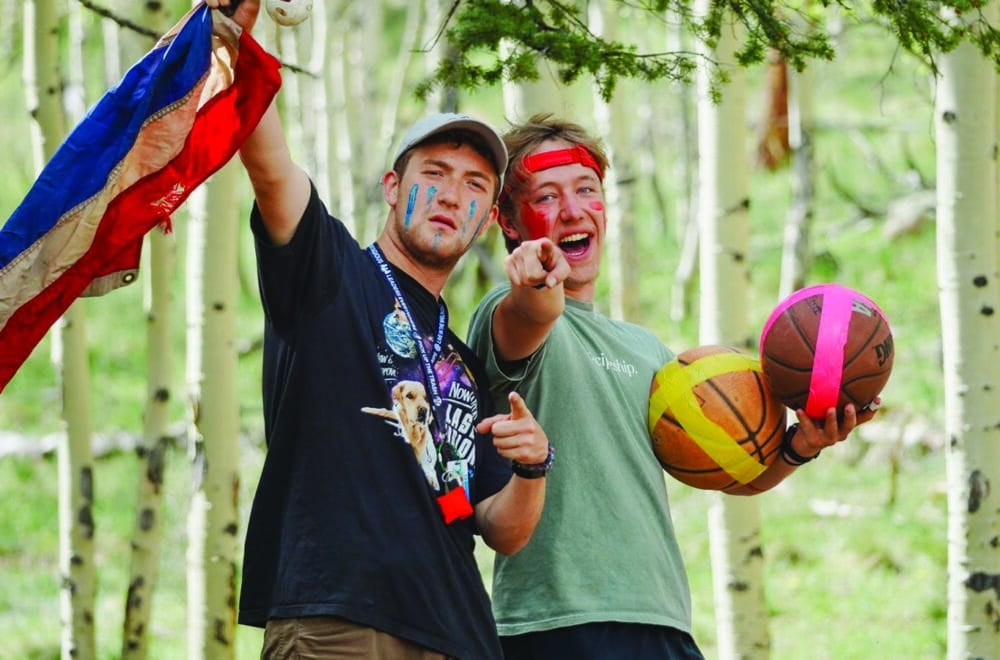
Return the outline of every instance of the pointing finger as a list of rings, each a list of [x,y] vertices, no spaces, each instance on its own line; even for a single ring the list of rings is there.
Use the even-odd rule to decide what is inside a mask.
[[[550,240],[543,240],[539,242],[537,252],[537,258],[545,270],[551,270],[554,265],[555,246]]]
[[[508,398],[511,410],[510,419],[522,419],[531,417],[531,413],[523,399],[517,392],[510,392]]]

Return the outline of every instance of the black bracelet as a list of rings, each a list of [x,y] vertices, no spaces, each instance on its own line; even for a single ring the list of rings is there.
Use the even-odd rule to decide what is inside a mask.
[[[555,452],[554,447],[550,444],[548,449],[548,453],[546,458],[543,462],[535,464],[524,464],[517,461],[512,461],[512,469],[515,475],[527,479],[535,479],[545,477],[547,473],[551,468],[554,461]]]
[[[799,429],[799,423],[794,423],[785,430],[780,447],[780,454],[783,460],[790,465],[796,467],[803,465],[813,460],[819,456],[820,451],[810,457],[805,457],[797,453],[792,447],[792,439]]]

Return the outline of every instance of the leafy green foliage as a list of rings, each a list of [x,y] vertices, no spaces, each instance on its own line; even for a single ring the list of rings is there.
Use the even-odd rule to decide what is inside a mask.
[[[703,56],[690,52],[641,52],[638,44],[606,39],[590,31],[585,11],[572,2],[560,0],[456,0],[442,28],[458,57],[441,63],[432,76],[420,83],[417,92],[422,98],[438,86],[472,89],[507,81],[537,80],[537,60],[542,57],[554,65],[562,82],[568,84],[585,74],[592,77],[605,101],[612,98],[618,79],[690,81]],[[620,7],[642,15],[631,21],[665,21],[668,15],[679,22],[684,33],[712,45],[732,20],[743,27],[745,35],[735,60],[744,67],[764,61],[770,51],[777,51],[796,69],[801,71],[813,60],[833,60],[835,53],[827,23],[828,13],[855,22],[874,21],[935,72],[935,54],[950,51],[965,40],[976,45],[985,55],[1000,63],[1000,33],[982,14],[983,0],[874,0],[870,3],[823,0],[776,2],[769,0],[718,0],[711,3],[706,16],[696,18],[685,0],[614,0]],[[713,62],[715,88],[726,79]]]
[[[949,52],[966,39],[978,47],[984,55],[1000,64],[1000,33],[984,16],[982,10],[987,3],[982,0],[957,0],[950,2],[937,2],[929,0],[873,0],[873,9],[902,47],[917,56],[936,73],[935,54],[942,52]]]
[[[457,60],[440,64],[432,79],[422,82],[417,93],[423,96],[438,85],[472,88],[505,80],[537,80],[536,58],[541,55],[555,64],[561,81],[569,85],[586,73],[593,77],[606,101],[611,98],[618,78],[623,76],[649,81],[660,79],[691,80],[697,61],[687,53],[639,53],[636,45],[603,38],[591,32],[581,11],[568,4],[554,0],[526,1],[523,6],[499,0],[472,0],[463,4],[447,31],[449,42],[459,54]],[[642,8],[649,12],[662,13],[668,2],[644,3]],[[501,43],[510,44],[509,52],[502,54]]]

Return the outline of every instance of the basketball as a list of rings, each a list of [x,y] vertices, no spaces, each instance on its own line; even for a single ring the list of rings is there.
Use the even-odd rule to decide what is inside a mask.
[[[648,422],[654,452],[664,470],[681,482],[700,489],[725,491],[753,481],[777,456],[785,427],[786,409],[770,391],[762,374],[759,361],[733,347],[705,345],[682,352],[658,371],[651,385]]]
[[[894,354],[893,337],[887,319],[875,303],[858,291],[836,284],[821,284],[796,291],[779,303],[765,323],[760,340],[760,359],[763,372],[772,391],[790,409],[803,409],[813,419],[823,419],[828,408],[836,406],[841,414],[846,403],[853,403],[859,411],[869,405],[885,386],[892,370]]]

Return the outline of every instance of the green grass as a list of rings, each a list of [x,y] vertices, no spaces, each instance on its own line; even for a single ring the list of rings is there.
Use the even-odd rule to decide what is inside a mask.
[[[803,469],[772,492],[758,496],[764,552],[765,595],[769,616],[773,659],[824,658],[843,659],[894,658],[938,658],[944,656],[946,564],[945,550],[946,508],[943,484],[943,462],[940,453],[911,452],[901,460],[899,497],[890,505],[890,468],[881,461],[855,461],[847,447],[839,447]],[[707,512],[715,496],[668,481],[674,517],[691,580],[694,603],[695,635],[709,659],[716,656]],[[880,447],[855,438],[855,442],[877,454]]]
[[[765,588],[774,660],[808,658],[852,659],[885,658],[941,658],[945,651],[946,511],[943,453],[921,447],[894,447],[891,434],[859,434],[847,444],[827,451],[775,490],[759,496],[765,557]],[[57,465],[53,455],[44,458],[10,457],[0,460],[0,599],[0,628],[8,631],[0,658],[57,658],[60,654]],[[118,656],[127,576],[137,463],[133,455],[125,453],[97,460],[95,472],[95,511],[98,579],[97,628],[100,659]],[[170,450],[165,483],[160,581],[154,596],[149,657],[166,660],[187,658],[185,592],[186,506],[190,472],[183,449]],[[709,659],[716,657],[711,572],[709,562],[708,510],[715,495],[668,480],[673,516],[691,580],[696,637]],[[262,457],[261,447],[245,442],[241,447],[243,478],[240,496],[244,522]],[[260,632],[254,628],[238,627],[237,658],[259,657]],[[487,584],[491,573],[491,552],[481,546],[478,551]],[[886,456],[891,450],[899,453],[899,471],[895,483]]]
[[[0,461],[0,575],[0,627],[10,633],[4,642],[0,658],[56,658],[60,657],[58,503],[57,482],[57,461],[54,455],[41,458],[8,457]],[[130,558],[130,542],[135,506],[138,461],[132,453],[118,453],[96,461],[94,475],[95,562],[97,567],[96,629],[99,658],[119,658]],[[166,660],[186,658],[186,520],[191,471],[184,450],[175,447],[168,452],[162,511],[162,535],[159,582],[153,596],[149,657]],[[263,454],[259,446],[245,442],[241,448],[241,521],[246,519]],[[237,637],[238,658],[259,658],[261,633],[256,629],[240,627]]]

